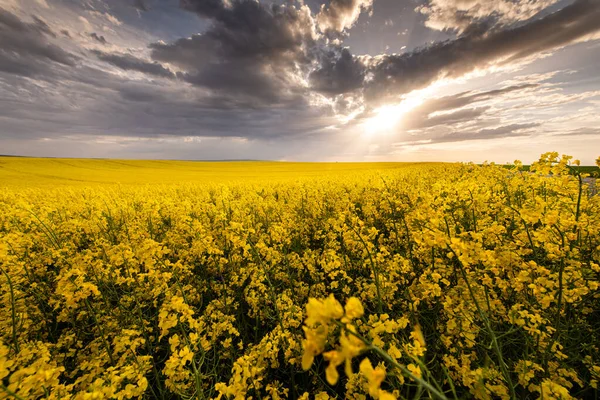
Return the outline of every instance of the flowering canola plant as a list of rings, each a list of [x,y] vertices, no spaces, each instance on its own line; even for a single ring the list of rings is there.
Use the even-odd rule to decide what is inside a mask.
[[[525,173],[517,162],[511,169],[491,164],[426,164],[397,169],[363,169],[350,174],[281,179],[276,182],[177,183],[160,185],[66,186],[56,189],[4,188],[0,199],[0,399],[331,399],[494,398],[552,399],[595,398],[600,378],[600,201],[572,158],[548,152]]]

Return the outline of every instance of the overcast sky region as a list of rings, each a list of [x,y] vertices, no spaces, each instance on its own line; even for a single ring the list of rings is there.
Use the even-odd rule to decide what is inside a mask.
[[[518,159],[531,163],[543,152],[554,151],[572,155],[591,166],[600,154],[600,0],[37,0],[0,0],[0,154],[61,157],[99,157],[149,159],[247,159],[312,161],[493,161],[503,163]]]

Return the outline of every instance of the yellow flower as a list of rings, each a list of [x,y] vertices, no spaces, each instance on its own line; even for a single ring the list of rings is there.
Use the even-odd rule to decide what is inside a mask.
[[[345,308],[346,317],[351,320],[362,317],[364,313],[364,309],[360,300],[355,297],[350,297],[347,302]]]
[[[384,381],[386,374],[385,368],[381,366],[373,367],[369,359],[366,358],[360,363],[359,368],[360,372],[366,377],[367,381],[367,389],[370,395],[376,398],[378,398],[380,391],[380,384]]]
[[[379,395],[379,400],[396,400],[396,396],[393,395],[393,394],[383,390],[380,390]]]
[[[415,376],[420,378],[422,377],[422,373],[420,367],[414,364],[411,363],[407,365],[407,369]]]
[[[554,400],[569,400],[574,398],[569,394],[568,389],[553,381],[549,379],[546,379],[542,382],[540,390],[540,394],[543,399]]]
[[[336,300],[334,296],[332,294],[324,300],[318,300],[314,298],[309,299],[308,303],[306,306],[306,311],[307,317],[305,323],[309,326],[313,326],[319,324],[327,325],[332,319],[339,319],[344,315],[344,311],[340,303]]]
[[[326,376],[327,382],[331,385],[335,385],[339,378],[339,373],[337,372],[337,368],[342,362],[343,364],[344,359],[343,355],[339,352],[334,350],[335,351],[331,351],[323,353],[323,356],[325,360],[329,361],[328,367],[326,369]]]

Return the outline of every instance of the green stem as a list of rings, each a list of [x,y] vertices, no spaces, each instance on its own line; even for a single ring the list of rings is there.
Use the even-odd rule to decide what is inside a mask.
[[[448,400],[446,396],[426,381],[410,372],[406,367],[400,364],[395,360],[386,352],[380,348],[372,344],[371,342],[361,335],[351,330],[347,329],[345,325],[338,321],[333,321],[338,325],[344,329],[348,333],[356,337],[364,343],[367,347],[367,349],[375,352],[389,364],[400,371],[405,375],[423,387],[435,398],[441,400]]]
[[[0,388],[5,391],[8,395],[13,397],[18,400],[26,400],[2,384],[0,382]]]
[[[14,292],[12,281],[10,277],[6,271],[2,267],[0,269],[7,279],[10,291],[11,303],[12,330],[12,336],[15,353],[18,353],[20,350],[18,342],[17,334],[16,309],[15,301]]]
[[[383,313],[383,306],[380,286],[379,275],[371,254],[366,243],[359,232],[352,225],[352,229],[358,237],[363,245],[368,255],[372,269],[374,277],[376,288],[378,300],[378,313],[381,314]]]
[[[99,322],[96,315],[95,311],[91,305],[87,298],[84,301],[87,307],[93,318],[95,324],[98,328],[100,331],[104,346],[105,346],[107,353],[108,354],[111,366],[115,366],[114,360],[112,355],[112,351],[101,324]]]
[[[279,308],[277,304],[277,298],[274,286],[269,277],[269,272],[264,263],[253,242],[248,238],[248,242],[249,242],[253,251],[254,255],[258,262],[263,268],[265,274],[265,278],[269,287],[270,296],[275,310],[277,319],[282,333],[285,332],[283,321]],[[293,368],[290,364],[290,376],[292,383],[292,392],[296,391],[295,390],[295,373]],[[290,345],[288,337],[284,337],[287,346]]]
[[[453,253],[467,287],[469,294],[475,305],[478,312],[484,323],[486,329],[492,340],[492,345],[498,358],[499,365],[509,387],[511,398],[516,398],[516,395],[510,374],[506,364],[503,359],[502,353],[498,343],[496,334],[492,329],[489,320],[485,315],[480,307],[473,290],[467,277],[466,270],[463,264],[456,253],[449,244],[447,245],[450,251]]]

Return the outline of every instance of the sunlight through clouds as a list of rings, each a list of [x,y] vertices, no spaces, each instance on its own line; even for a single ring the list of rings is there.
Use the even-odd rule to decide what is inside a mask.
[[[169,138],[227,138],[210,144],[224,158],[311,160],[404,160],[407,154],[394,151],[393,142],[419,147],[419,154],[461,161],[472,156],[467,143],[493,141],[496,148],[518,137],[529,145],[531,159],[546,150],[539,138],[555,134],[557,146],[567,146],[572,137],[584,136],[590,144],[578,157],[590,164],[597,157],[591,150],[599,145],[597,103],[600,91],[598,42],[600,38],[600,2],[589,0],[532,0],[522,4],[509,1],[486,2],[445,0],[343,0],[294,2],[201,0],[137,0],[88,0],[84,1],[0,0],[0,147],[3,153],[16,155],[43,154],[45,150],[36,144],[41,137],[54,139],[53,155],[92,156],[100,152],[73,139],[73,134],[89,137],[128,137],[142,139],[125,149],[110,140],[103,142],[102,154],[118,153],[133,158],[146,156],[145,148],[169,158],[204,158],[208,152],[169,145]],[[512,158],[504,150],[492,152],[497,159]],[[441,157],[437,147],[448,148],[448,154]],[[244,138],[244,143],[233,145],[233,137]]]

